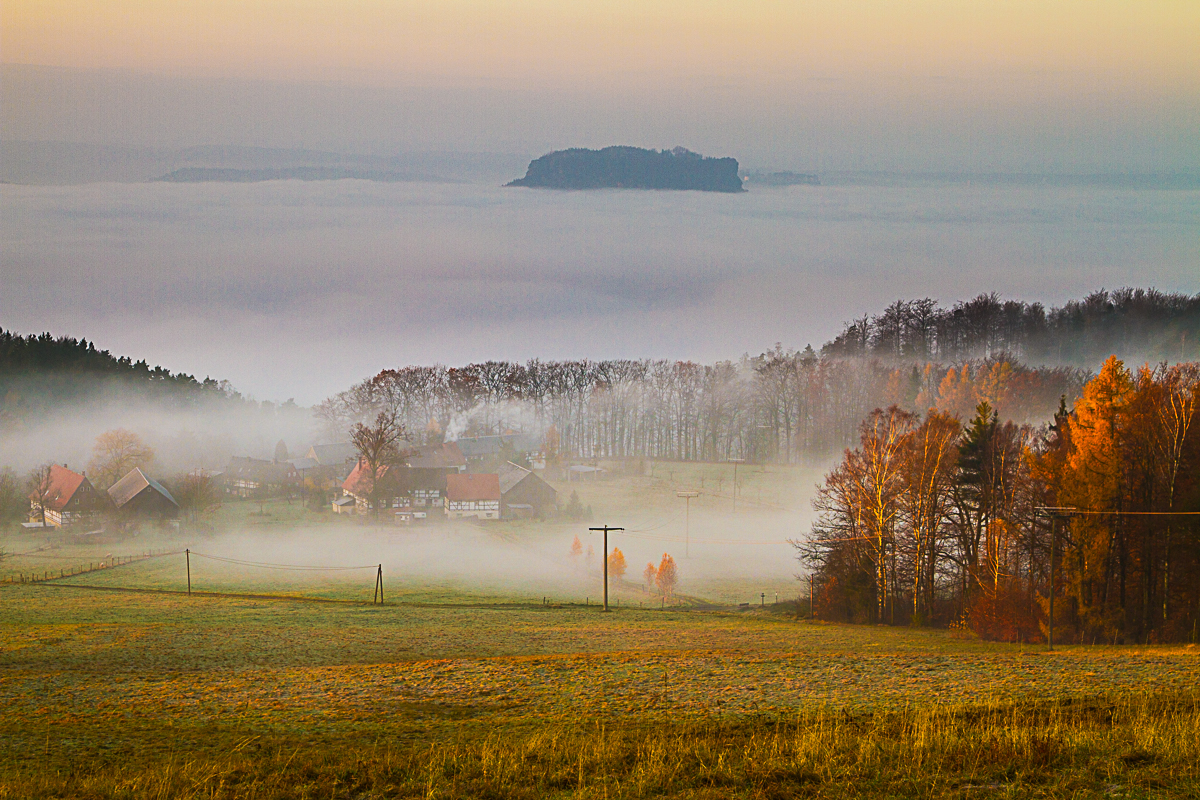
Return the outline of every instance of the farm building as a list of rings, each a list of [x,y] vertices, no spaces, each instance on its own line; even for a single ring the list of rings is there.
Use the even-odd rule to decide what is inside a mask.
[[[483,519],[499,519],[501,498],[499,475],[494,473],[461,473],[448,475],[446,481],[445,513],[448,518],[457,519],[472,517]]]
[[[510,462],[500,467],[499,476],[501,495],[501,518],[506,519],[525,517],[543,517],[553,515],[557,510],[557,491],[544,480],[533,472]]]
[[[348,442],[329,444],[313,445],[302,459],[293,460],[298,469],[303,469],[303,476],[319,483],[329,484],[344,481],[358,461],[358,454],[353,444]]]
[[[109,507],[108,496],[97,491],[85,475],[70,470],[64,465],[50,465],[44,480],[29,496],[31,505],[30,522],[44,522],[46,526],[60,527],[88,520]]]
[[[108,494],[119,513],[125,516],[149,517],[163,519],[176,518],[179,514],[179,505],[170,492],[161,484],[150,478],[139,468],[135,468],[121,478],[118,482],[108,489]]]
[[[447,475],[457,474],[466,469],[466,463],[457,447],[452,443],[419,448],[408,453],[402,464],[380,467],[376,481],[372,481],[368,469],[362,461],[357,464],[342,484],[344,496],[355,498],[355,511],[363,515],[372,509],[371,496],[378,481],[378,496],[381,506],[399,513],[406,508],[409,512],[408,519],[426,519],[430,511],[443,509]]]
[[[509,434],[460,438],[454,442],[458,447],[470,468],[479,468],[491,464],[498,467],[497,461],[501,462],[510,460],[535,462],[540,459],[542,451],[542,437],[534,434],[516,433]]]
[[[288,490],[298,485],[300,479],[297,469],[290,463],[264,460],[247,457],[233,457],[222,474],[222,479],[226,493],[241,497],[252,497],[261,489],[271,492]]]

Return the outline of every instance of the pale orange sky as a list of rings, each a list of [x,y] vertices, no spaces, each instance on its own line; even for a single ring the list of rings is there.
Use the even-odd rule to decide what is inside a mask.
[[[630,0],[442,0],[419,2],[396,0],[8,0],[0,6],[0,50],[6,63],[121,69],[172,75],[342,82],[386,86],[452,83],[512,84],[566,87],[633,78],[720,80],[767,88],[798,79],[995,76],[994,91],[1012,91],[1032,76],[1053,75],[1069,84],[1111,83],[1143,91],[1194,94],[1200,81],[1200,3],[1195,0],[848,0],[780,1]]]
[[[690,146],[705,152],[736,154],[749,163],[814,169],[1139,170],[1196,169],[1200,155],[1200,0],[498,0],[6,0],[0,3],[0,139],[170,146],[227,143],[389,152],[440,149],[535,154],[556,147],[625,143],[651,147]]]

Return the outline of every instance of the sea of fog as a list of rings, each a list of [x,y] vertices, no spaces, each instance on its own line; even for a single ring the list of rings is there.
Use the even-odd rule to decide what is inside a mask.
[[[1052,305],[1099,288],[1135,285],[1190,292],[1200,291],[1200,192],[1002,184],[830,185],[756,189],[740,195],[628,191],[558,192],[462,183],[282,182],[248,183],[0,186],[0,327],[85,337],[105,348],[197,375],[227,379],[256,398],[313,403],[387,366],[490,359],[640,357],[723,359],[772,347],[821,346],[847,319],[877,311],[895,298],[932,296],[948,304],[986,291]]]

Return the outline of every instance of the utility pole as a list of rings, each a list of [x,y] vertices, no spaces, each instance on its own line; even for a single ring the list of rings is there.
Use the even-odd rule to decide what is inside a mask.
[[[190,564],[190,548],[185,549],[185,555],[187,567],[187,592],[188,596],[191,596]]]
[[[595,527],[589,528],[589,531],[603,531],[603,551],[602,556],[604,588],[604,603],[603,612],[609,612],[608,591],[608,557],[607,536],[610,531],[624,531],[624,528],[616,527],[610,527],[606,525],[601,527]]]
[[[685,498],[685,557],[690,557],[690,499],[700,496],[700,492],[692,491],[677,492],[677,497]]]
[[[736,512],[736,503],[738,487],[737,476],[738,465],[745,462],[745,458],[730,458],[726,460],[734,465],[733,484],[733,502],[732,504],[733,512]]]
[[[1046,515],[1050,520],[1050,527],[1049,582],[1048,623],[1047,627],[1048,639],[1048,650],[1053,651],[1054,616],[1056,565],[1057,535],[1057,522],[1059,518],[1068,519],[1078,510],[1073,507],[1037,507],[1034,511]]]

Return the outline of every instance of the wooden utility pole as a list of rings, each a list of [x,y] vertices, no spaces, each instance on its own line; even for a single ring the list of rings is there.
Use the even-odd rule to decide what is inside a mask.
[[[676,496],[685,499],[685,557],[690,557],[690,499],[700,496],[700,492],[694,491],[678,491]]]
[[[589,531],[603,531],[603,551],[602,555],[603,569],[604,593],[604,603],[603,612],[609,612],[608,589],[608,557],[607,536],[610,531],[623,531],[625,528],[615,527],[610,527],[606,525],[601,527],[595,527],[589,528]]]
[[[736,513],[736,503],[738,486],[737,479],[737,475],[738,465],[745,462],[745,459],[741,458],[731,458],[726,460],[734,465],[733,482],[733,497],[732,510]]]
[[[187,590],[188,596],[191,596],[190,564],[190,548],[185,550],[185,555],[187,567]]]
[[[1036,507],[1034,511],[1043,514],[1050,519],[1050,545],[1048,590],[1049,594],[1047,634],[1049,651],[1053,651],[1054,616],[1057,538],[1057,522],[1059,518],[1068,519],[1076,513],[1077,509],[1073,507]]]

